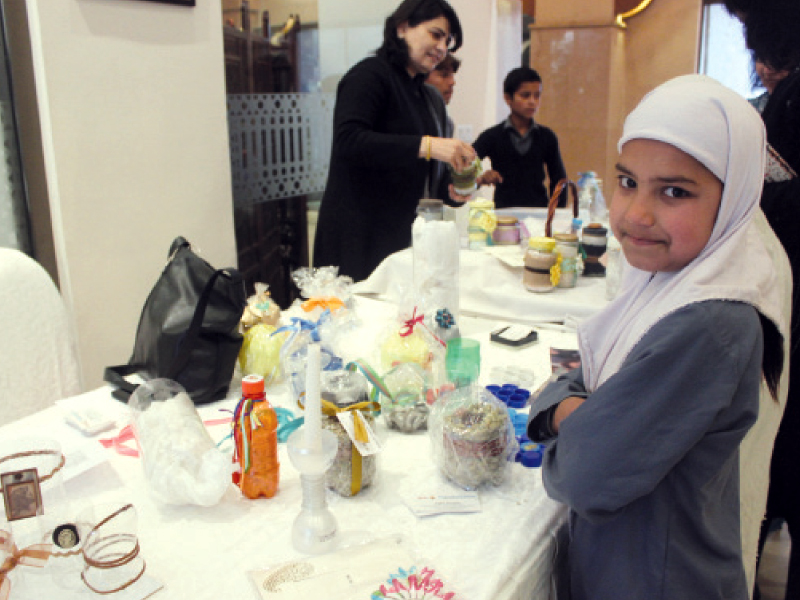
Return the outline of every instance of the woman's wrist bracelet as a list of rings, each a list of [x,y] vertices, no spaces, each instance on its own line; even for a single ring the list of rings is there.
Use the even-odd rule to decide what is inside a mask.
[[[426,149],[426,161],[430,161],[431,157],[431,145],[432,141],[430,136],[425,136],[426,144],[427,144]]]

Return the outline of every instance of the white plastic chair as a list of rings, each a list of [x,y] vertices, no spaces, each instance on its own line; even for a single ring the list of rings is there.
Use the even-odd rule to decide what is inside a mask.
[[[0,247],[0,425],[11,422],[50,406],[57,400],[80,393],[80,377],[76,349],[71,333],[66,305],[48,273],[37,262],[18,250]]]

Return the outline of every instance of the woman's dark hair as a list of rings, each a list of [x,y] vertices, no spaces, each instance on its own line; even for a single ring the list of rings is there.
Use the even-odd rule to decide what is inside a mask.
[[[739,17],[744,24],[746,44],[753,56],[754,62],[756,58],[774,70],[793,70],[800,67],[800,36],[797,31],[800,26],[800,0],[724,0],[727,11]]]
[[[382,46],[376,51],[377,55],[385,58],[394,64],[405,67],[409,59],[408,47],[405,41],[398,36],[397,29],[401,24],[407,22],[409,27],[414,27],[423,22],[431,20],[444,16],[449,21],[451,41],[447,49],[452,52],[460,48],[463,42],[463,36],[460,22],[454,10],[446,0],[403,0],[396,10],[386,19]]]

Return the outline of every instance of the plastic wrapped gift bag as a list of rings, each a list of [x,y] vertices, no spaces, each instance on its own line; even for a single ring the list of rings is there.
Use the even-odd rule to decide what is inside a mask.
[[[428,425],[434,462],[446,477],[464,489],[473,490],[484,484],[500,485],[506,477],[511,464],[508,459],[515,455],[518,447],[513,428],[506,406],[481,386],[474,385],[455,390],[442,396],[433,406]]]
[[[265,323],[258,323],[244,331],[242,346],[238,357],[240,370],[243,375],[259,375],[264,378],[265,386],[282,381],[281,358],[281,348],[289,336],[288,331],[273,335],[277,330],[275,326]]]
[[[330,431],[336,436],[338,445],[337,453],[333,463],[326,473],[326,485],[343,497],[352,497],[373,483],[377,470],[377,459],[374,452],[379,451],[379,445],[374,437],[374,418],[371,413],[379,408],[379,404],[369,400],[367,382],[360,372],[344,370],[322,372],[320,383],[322,406],[322,427]],[[339,413],[347,413],[345,421],[339,418]],[[343,423],[348,422],[352,424],[350,432]]]
[[[153,379],[138,387],[129,400],[128,404],[132,411],[132,425],[150,492],[158,501],[176,505],[191,504],[210,506],[217,504],[231,483],[232,462],[215,445],[189,396],[179,383],[166,379]]]

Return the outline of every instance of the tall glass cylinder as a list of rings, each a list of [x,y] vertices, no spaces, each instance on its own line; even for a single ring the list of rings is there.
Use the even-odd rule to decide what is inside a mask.
[[[417,299],[424,307],[425,311],[433,314],[441,310],[447,310],[454,318],[457,324],[459,313],[459,286],[460,248],[459,235],[455,223],[451,221],[427,221],[419,216],[414,223],[413,234],[414,292]]]

